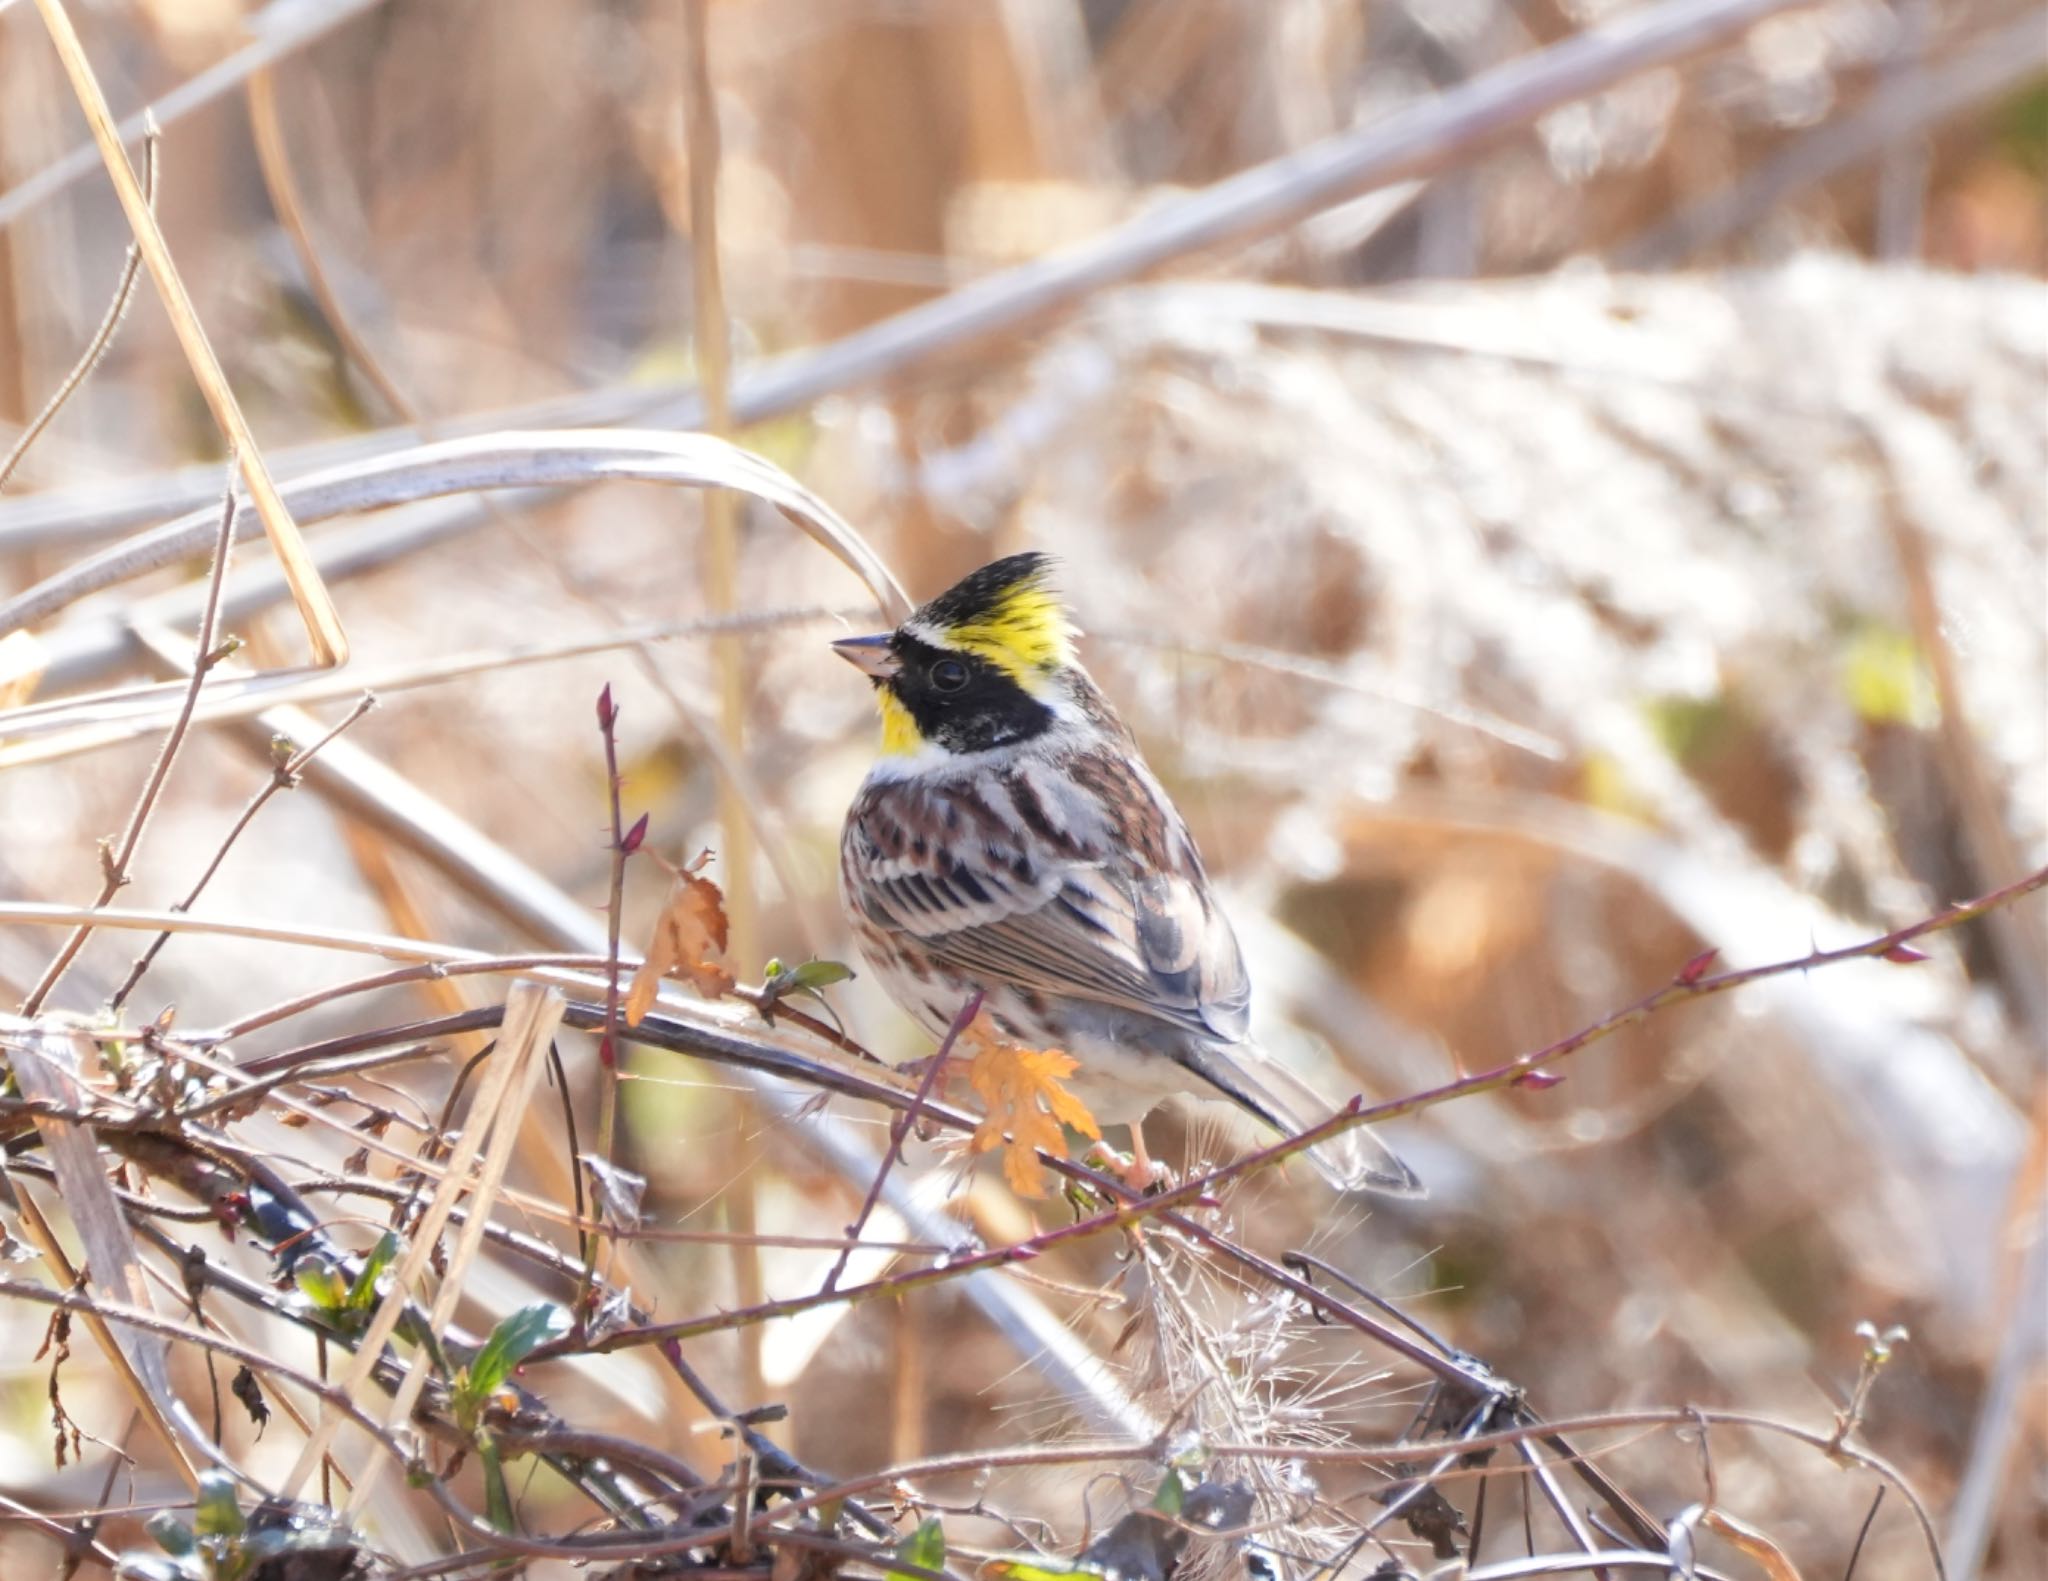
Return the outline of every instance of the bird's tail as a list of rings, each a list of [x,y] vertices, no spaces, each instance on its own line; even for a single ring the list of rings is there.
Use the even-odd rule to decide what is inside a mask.
[[[1186,1062],[1210,1084],[1277,1131],[1292,1136],[1329,1118],[1337,1108],[1287,1065],[1252,1043],[1223,1046],[1205,1043],[1187,1051]],[[1413,1198],[1427,1195],[1426,1187],[1404,1161],[1366,1127],[1355,1126],[1334,1139],[1309,1147],[1303,1156],[1339,1191],[1369,1191],[1383,1195]]]

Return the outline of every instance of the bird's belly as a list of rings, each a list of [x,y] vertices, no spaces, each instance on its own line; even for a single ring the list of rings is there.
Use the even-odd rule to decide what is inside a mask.
[[[1101,1007],[1018,992],[1006,985],[987,989],[984,1006],[1002,1034],[1027,1048],[1060,1050],[1078,1061],[1076,1070],[1063,1082],[1101,1125],[1121,1125],[1140,1120],[1169,1097],[1209,1089],[1165,1047],[1173,1035],[1163,1030],[1160,1042],[1136,1041],[1090,1024],[1102,1020]],[[887,995],[935,1038],[942,1038],[976,986],[945,972],[913,964],[891,948],[867,951],[870,966]]]
[[[1099,1125],[1133,1124],[1141,1120],[1163,1101],[1205,1085],[1169,1054],[1109,1040],[1081,1036],[1071,1037],[1063,1047],[1079,1064],[1064,1084],[1089,1110]]]

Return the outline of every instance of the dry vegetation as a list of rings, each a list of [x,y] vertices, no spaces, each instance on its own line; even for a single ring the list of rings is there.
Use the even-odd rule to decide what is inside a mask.
[[[0,0],[0,552],[0,1371],[0,1577],[484,1577],[1151,1576],[2032,1577],[2047,1550],[2048,1169],[2048,508],[2048,26],[2027,0],[986,0],[138,0],[67,7],[83,49],[66,68],[59,0]],[[1424,1201],[1348,1200],[1196,1111],[1152,1122],[1184,1185],[1146,1200],[1060,1159],[1062,1197],[1028,1201],[959,1149],[972,1097],[886,1068],[931,1052],[847,960],[833,885],[838,821],[871,751],[871,705],[824,643],[1025,544],[1057,551],[1094,667],[1193,822],[1245,939],[1267,1035],[1359,1102],[1430,1184]],[[81,109],[94,93],[164,123],[120,203]],[[131,308],[48,427],[32,426],[121,287]]]

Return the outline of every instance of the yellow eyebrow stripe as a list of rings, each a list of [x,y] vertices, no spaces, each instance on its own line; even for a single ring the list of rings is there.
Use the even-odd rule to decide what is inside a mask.
[[[943,645],[981,657],[1001,668],[1022,683],[1034,673],[1052,670],[1073,662],[1072,629],[1057,597],[1042,587],[1026,583],[1005,594],[989,616],[936,633]]]

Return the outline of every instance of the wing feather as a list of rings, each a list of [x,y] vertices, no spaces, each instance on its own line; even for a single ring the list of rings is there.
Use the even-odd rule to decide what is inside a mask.
[[[870,788],[857,802],[846,835],[848,886],[874,924],[913,935],[940,962],[986,980],[1102,1002],[1207,1037],[1236,1042],[1248,1029],[1249,984],[1234,933],[1212,897],[1187,830],[1149,774],[1121,754],[1097,751],[1046,773],[1031,766],[922,786],[900,781]]]

